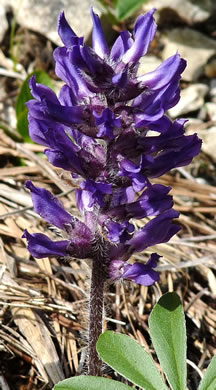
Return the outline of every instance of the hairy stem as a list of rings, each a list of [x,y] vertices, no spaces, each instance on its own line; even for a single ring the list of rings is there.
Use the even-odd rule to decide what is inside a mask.
[[[90,296],[89,321],[89,353],[88,374],[95,376],[102,376],[102,362],[99,357],[96,350],[96,345],[98,338],[103,330],[103,321],[104,299],[104,287],[105,279],[103,275],[101,264],[96,258],[92,263],[92,274]]]

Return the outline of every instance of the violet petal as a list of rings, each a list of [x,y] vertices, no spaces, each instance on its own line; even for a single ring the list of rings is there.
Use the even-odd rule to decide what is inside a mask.
[[[32,182],[29,179],[25,184],[27,188],[31,190],[31,194],[35,212],[37,213],[49,223],[52,224],[61,229],[64,229],[65,224],[70,224],[73,218],[64,208],[61,202],[50,192],[46,189],[34,186]]]
[[[22,237],[27,239],[28,243],[27,247],[29,251],[32,255],[33,256],[37,258],[42,258],[52,256],[67,256],[68,254],[67,249],[70,244],[70,241],[66,240],[60,241],[52,241],[50,238],[43,234],[39,233],[36,233],[30,234],[26,229]]]

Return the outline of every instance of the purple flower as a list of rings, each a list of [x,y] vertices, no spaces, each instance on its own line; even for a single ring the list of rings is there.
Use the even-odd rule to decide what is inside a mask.
[[[97,112],[94,113],[95,119],[95,123],[99,130],[97,134],[97,137],[105,138],[107,137],[111,139],[115,138],[114,137],[113,131],[115,127],[120,128],[121,126],[121,122],[119,118],[115,119],[114,114],[109,108],[105,108],[101,115],[96,113]]]
[[[31,190],[31,194],[35,212],[36,212],[49,223],[64,231],[67,234],[68,240],[55,242],[51,240],[46,236],[42,234],[36,234],[30,235],[26,229],[24,236],[28,241],[28,248],[34,257],[44,257],[54,255],[66,256],[70,254],[78,258],[83,258],[88,257],[91,250],[91,242],[93,238],[90,229],[81,221],[73,216],[65,210],[61,202],[47,190],[39,187],[35,187],[31,181],[26,181],[26,187]]]
[[[123,261],[118,260],[114,260],[111,264],[110,269],[110,275],[111,279],[115,280],[124,279],[131,280],[137,283],[145,286],[149,286],[153,284],[159,280],[159,273],[152,268],[157,268],[157,264],[160,257],[157,253],[152,253],[150,258],[146,264],[136,262],[133,264],[129,264]]]
[[[137,20],[134,29],[134,41],[130,48],[123,54],[122,60],[124,63],[137,62],[143,56],[147,53],[149,46],[153,39],[155,35],[157,27],[153,18],[153,15],[156,10],[157,9],[153,9],[153,10],[149,12],[144,15],[140,15]]]
[[[109,50],[103,31],[100,21],[99,16],[94,13],[92,7],[91,10],[91,14],[93,21],[94,26],[93,30],[92,39],[92,43],[93,49],[96,54],[102,58],[103,58],[108,55],[109,55]]]
[[[135,202],[127,204],[125,207],[127,214],[127,218],[135,218],[139,219],[144,218],[148,216],[155,216],[161,214],[165,211],[172,208],[173,204],[173,199],[171,195],[167,195],[171,189],[171,187],[166,187],[163,185],[157,184],[149,185],[145,191],[139,196]]]
[[[30,100],[27,104],[30,114],[34,118],[40,120],[49,120],[54,121],[58,123],[62,123],[69,126],[75,124],[83,122],[83,116],[84,106],[67,106],[61,105],[58,99],[53,91],[49,88],[40,84],[36,84],[35,79],[35,75],[30,79],[29,83],[33,97],[37,100]]]
[[[33,256],[37,258],[42,258],[52,256],[64,256],[64,257],[68,255],[67,249],[70,244],[70,241],[66,240],[62,241],[53,241],[45,235],[40,233],[29,234],[27,230],[26,229],[22,237],[27,239],[28,243],[28,249]]]
[[[112,220],[110,220],[106,223],[106,227],[108,231],[108,235],[107,236],[111,242],[118,243],[128,241],[130,238],[130,234],[134,232],[134,226],[133,224],[128,222],[129,221],[125,221],[122,223],[118,223]]]
[[[143,162],[141,157],[141,160],[138,166],[133,162],[129,160],[122,160],[120,166],[121,166],[121,170],[120,175],[122,176],[126,176],[131,179],[132,184],[134,191],[138,191],[136,192],[142,191],[147,184],[148,181],[146,176],[142,174],[142,168]]]
[[[65,229],[65,226],[71,223],[74,217],[68,213],[64,208],[61,202],[55,197],[47,190],[39,187],[35,187],[31,181],[26,181],[26,187],[31,190],[31,194],[35,212],[37,213],[48,222],[54,225],[60,229]]]
[[[105,206],[104,196],[107,194],[111,194],[112,192],[111,188],[111,184],[107,184],[102,182],[92,182],[94,181],[88,179],[86,182],[82,182],[81,185],[81,189],[77,190],[76,193],[76,198],[78,207],[83,213],[86,209],[88,211],[92,211],[94,208],[95,203],[98,203],[101,207]]]
[[[173,219],[178,218],[180,213],[172,209],[170,209],[159,215],[151,220],[142,228],[135,232],[134,236],[126,243],[130,246],[129,252],[133,253],[135,251],[140,252],[149,247],[155,245],[159,243],[163,243],[169,241],[171,237],[177,233],[180,229],[180,226],[174,223],[173,224]]]
[[[30,81],[30,87],[34,98],[27,103],[29,110],[29,127],[30,135],[34,141],[46,146],[45,153],[50,163],[71,173],[76,190],[76,204],[82,215],[82,221],[75,217],[63,207],[62,203],[47,190],[34,186],[29,180],[26,185],[31,192],[35,211],[49,223],[55,225],[67,239],[62,241],[53,241],[41,233],[30,235],[27,231],[23,234],[28,242],[28,247],[33,256],[38,257],[58,255],[85,258],[99,259],[104,278],[116,280],[124,278],[147,286],[158,280],[158,273],[154,270],[160,257],[154,252],[146,264],[128,262],[132,255],[154,245],[166,242],[180,230],[175,220],[180,214],[173,209],[173,199],[169,193],[172,188],[157,184],[152,184],[151,180],[160,176],[172,169],[189,164],[200,151],[201,143],[196,134],[187,136],[184,131],[185,120],[179,119],[173,122],[166,116],[166,111],[177,103],[180,97],[179,83],[187,62],[177,53],[166,60],[155,71],[142,75],[137,75],[140,58],[146,54],[156,32],[154,17],[155,9],[137,18],[132,35],[129,31],[122,31],[110,49],[107,43],[99,17],[91,10],[93,23],[92,48],[87,46],[82,37],[78,37],[69,25],[62,12],[59,17],[58,31],[64,45],[54,50],[56,75],[65,82],[58,96],[49,88],[37,83],[34,76]],[[149,218],[137,230],[135,219]],[[156,133],[153,137],[152,130]]]

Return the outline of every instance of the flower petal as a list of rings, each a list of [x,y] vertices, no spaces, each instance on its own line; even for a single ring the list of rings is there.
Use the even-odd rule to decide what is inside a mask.
[[[131,38],[131,34],[127,31],[122,31],[121,33],[120,31],[120,36],[118,37],[113,45],[110,53],[110,57],[112,60],[116,62],[120,60],[124,54],[124,53],[128,51],[133,44],[133,39]]]
[[[119,260],[113,260],[110,265],[109,270],[110,278],[114,280],[119,280],[124,279],[131,280],[137,283],[142,285],[149,286],[153,284],[159,280],[159,274],[153,268],[157,267],[157,264],[160,257],[157,253],[152,253],[150,258],[146,264],[136,262],[133,264],[129,264],[125,261]]]
[[[134,62],[139,61],[140,57],[144,56],[147,52],[150,44],[153,39],[156,32],[157,27],[153,17],[153,15],[156,10],[157,9],[152,9],[152,10],[148,12],[144,15],[140,15],[137,20],[135,26],[134,31],[134,35],[135,37],[134,42],[130,49],[123,55],[122,60],[125,64],[130,62]]]
[[[120,223],[114,222],[116,221],[109,220],[105,225],[108,231],[108,235],[107,235],[109,240],[115,243],[123,243],[129,239],[130,238],[130,234],[133,233],[134,229],[134,225],[130,223],[127,221]]]
[[[93,48],[96,54],[102,58],[109,54],[109,50],[104,34],[100,20],[99,16],[98,15],[94,13],[93,8],[91,8],[91,13],[93,21],[92,43]]]
[[[93,112],[93,113],[95,117],[95,123],[99,130],[97,134],[97,137],[114,139],[113,130],[116,126],[118,129],[121,125],[121,123],[120,119],[116,119],[114,114],[112,110],[108,108],[104,109],[101,115],[96,112]]]
[[[45,189],[39,187],[35,187],[30,180],[25,183],[27,188],[31,190],[31,194],[35,212],[37,213],[49,223],[52,224],[61,229],[64,229],[66,224],[70,224],[73,218],[72,215],[67,212],[64,208],[62,204],[52,193]]]
[[[54,58],[56,63],[55,70],[56,75],[62,80],[66,82],[66,84],[72,88],[74,94],[78,100],[90,96],[95,96],[88,88],[86,83],[79,70],[75,65],[72,56],[75,50],[76,46],[71,50],[73,51],[68,51],[66,47],[58,47],[54,52]],[[80,52],[79,55],[80,58]]]
[[[72,29],[68,23],[65,17],[64,12],[61,12],[59,16],[58,23],[58,33],[61,39],[65,46],[69,47],[79,43],[82,44],[83,42],[83,38],[79,38]]]
[[[31,77],[29,81],[29,88],[30,86],[32,96],[37,100],[41,102],[45,99],[46,99],[53,103],[54,104],[59,104],[58,98],[57,97],[54,91],[50,88],[42,84],[36,83],[36,77],[35,75]]]
[[[146,86],[152,89],[157,90],[162,88],[168,84],[172,82],[173,83],[176,79],[179,81],[181,73],[183,72],[186,66],[186,61],[180,57],[180,56],[177,52],[176,54],[170,57],[166,60],[153,71],[144,75],[138,77],[137,80],[142,83]]]
[[[166,210],[172,208],[173,204],[173,199],[171,195],[167,195],[171,188],[172,187],[167,187],[163,185],[157,184],[149,185],[145,191],[141,194],[135,202],[127,204],[125,207],[125,211],[127,212],[127,218],[135,218],[139,219],[144,218],[148,216],[154,216],[158,215],[162,213]]]
[[[32,255],[33,256],[37,258],[42,258],[52,256],[67,256],[68,254],[67,249],[70,244],[70,241],[66,240],[60,241],[52,241],[50,238],[43,234],[39,233],[30,234],[26,229],[22,237],[27,239],[28,243],[27,247],[29,251]]]
[[[159,280],[159,273],[152,269],[153,268],[157,267],[157,262],[160,257],[157,253],[153,253],[150,258],[146,264],[140,263],[137,262],[133,264],[129,264],[125,267],[125,271],[122,275],[123,278],[127,279],[132,280],[137,283],[142,285],[149,286],[153,284],[157,281]]]
[[[129,240],[126,244],[130,246],[129,250],[131,254],[135,251],[140,252],[149,247],[161,243],[167,242],[174,235],[180,230],[180,226],[174,223],[173,224],[173,219],[179,217],[179,212],[171,209],[166,211],[162,214],[151,220],[141,229],[140,229],[134,234],[133,238]]]
[[[140,163],[138,166],[134,163],[131,161],[126,159],[121,161],[121,165],[120,163],[121,168],[120,175],[128,177],[132,180],[132,184],[134,191],[138,192],[143,190],[143,189],[146,185],[148,181],[146,176],[141,172],[142,168],[143,160],[141,157]]]
[[[87,179],[86,181],[81,183],[81,189],[76,190],[76,199],[77,205],[81,212],[85,212],[83,210],[92,211],[95,204],[96,203],[98,203],[101,207],[105,206],[104,197],[107,194],[111,194],[112,192],[112,186],[113,185],[102,182],[95,182],[91,179]]]

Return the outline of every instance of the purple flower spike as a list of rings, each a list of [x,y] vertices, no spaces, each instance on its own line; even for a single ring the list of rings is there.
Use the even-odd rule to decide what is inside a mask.
[[[65,226],[66,230],[71,242],[70,241],[70,245],[68,248],[68,252],[74,257],[81,259],[89,257],[91,255],[92,243],[94,237],[93,236],[90,228],[87,226],[77,218],[73,217],[71,223]]]
[[[52,224],[61,229],[65,229],[65,225],[70,224],[73,218],[64,208],[61,202],[55,197],[47,190],[39,187],[35,187],[31,181],[27,181],[25,185],[29,189],[31,190],[31,194],[35,212],[37,213],[48,222]]]
[[[173,208],[173,199],[169,194],[170,188],[151,181],[172,169],[186,165],[200,152],[201,142],[196,134],[187,136],[184,132],[184,120],[178,119],[173,123],[166,114],[167,110],[174,106],[180,99],[179,81],[187,63],[178,53],[169,58],[154,71],[143,75],[138,75],[139,59],[147,53],[156,32],[156,24],[154,18],[155,8],[137,18],[133,32],[122,31],[110,50],[107,44],[100,19],[91,9],[93,24],[92,47],[88,47],[82,37],[78,37],[70,26],[63,13],[59,16],[58,31],[64,46],[55,49],[54,55],[56,75],[65,83],[62,87],[58,96],[49,88],[37,83],[34,77],[29,81],[33,97],[27,104],[29,111],[29,132],[34,141],[46,146],[45,153],[50,163],[57,167],[68,171],[71,175],[71,184],[76,190],[76,204],[82,215],[82,221],[65,210],[61,202],[47,190],[36,187],[28,180],[27,186],[31,191],[35,211],[49,222],[61,229],[66,240],[60,241],[51,241],[46,235],[39,233],[29,234],[26,230],[23,236],[28,242],[27,246],[31,254],[39,259],[48,256],[71,256],[78,259],[92,259],[92,274],[90,294],[89,334],[89,375],[101,376],[101,368],[96,349],[96,341],[102,328],[102,321],[104,286],[106,280],[121,281],[125,279],[146,286],[150,286],[160,279],[156,268],[160,255],[152,253],[147,263],[130,263],[131,256],[154,245],[166,242],[181,229],[174,220],[180,215]],[[136,219],[146,218],[140,228],[136,228]],[[151,131],[155,131],[156,135],[152,135]]]
[[[173,208],[173,198],[169,193],[172,188],[151,182],[174,168],[188,165],[200,151],[201,142],[197,135],[185,135],[184,127],[185,119],[179,119],[172,122],[166,114],[167,110],[174,106],[180,100],[180,90],[179,83],[187,62],[177,53],[169,58],[153,71],[143,75],[138,75],[139,61],[147,52],[156,32],[156,24],[154,18],[155,8],[137,18],[133,32],[123,31],[109,49],[99,17],[91,8],[93,24],[92,47],[88,47],[82,37],[78,37],[70,26],[63,12],[59,16],[58,31],[64,46],[56,48],[54,52],[55,68],[56,74],[64,83],[58,96],[49,88],[38,83],[33,76],[29,82],[33,97],[27,104],[29,111],[29,130],[31,138],[36,142],[47,147],[44,152],[50,163],[54,166],[68,171],[71,176],[71,182],[76,190],[76,204],[82,215],[82,221],[65,210],[61,202],[46,189],[35,187],[29,180],[26,185],[31,191],[35,211],[49,223],[63,230],[63,235],[67,240],[54,242],[42,234],[29,234],[26,230],[24,236],[28,241],[28,247],[33,256],[40,257],[57,255],[62,256],[72,256],[79,259],[91,258],[95,265],[100,267],[101,281],[125,279],[148,286],[160,278],[155,269],[160,256],[154,252],[146,264],[138,263],[130,264],[129,260],[132,255],[154,245],[166,242],[181,229],[174,220],[180,215]],[[143,228],[135,229],[137,221],[143,218],[149,219],[143,221]]]
[[[67,249],[70,244],[70,241],[66,240],[62,241],[52,241],[50,238],[43,234],[39,233],[30,234],[26,229],[22,237],[27,239],[28,243],[28,247],[27,245],[29,251],[32,255],[33,256],[37,258],[41,258],[53,256],[62,256],[64,257],[68,255]]]

